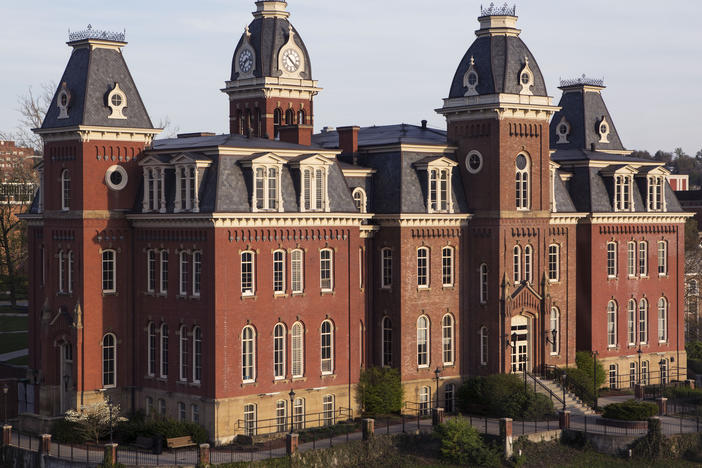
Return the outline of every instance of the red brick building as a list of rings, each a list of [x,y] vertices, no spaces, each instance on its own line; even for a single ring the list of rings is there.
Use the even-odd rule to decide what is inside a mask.
[[[40,133],[46,142],[41,189],[28,220],[31,258],[31,366],[41,416],[51,416],[109,395],[130,410],[142,409],[204,424],[213,439],[223,443],[239,433],[282,431],[291,415],[298,429],[359,413],[355,389],[362,367],[375,365],[399,368],[409,402],[425,407],[437,399],[451,410],[457,386],[466,376],[574,365],[575,350],[594,350],[622,375],[640,343],[647,361],[667,359],[668,369],[686,366],[682,334],[682,272],[676,258],[682,253],[685,217],[658,164],[633,159],[622,146],[600,93],[604,86],[592,82],[564,83],[561,104],[554,106],[534,56],[520,38],[513,9],[484,9],[476,39],[461,61],[440,114],[447,116],[447,131],[420,126],[345,127],[312,135],[314,97],[320,90],[312,77],[310,55],[289,20],[285,1],[256,1],[257,10],[235,50],[231,77],[223,90],[229,97],[231,135],[189,134],[160,141],[123,58],[124,36],[87,30],[69,38],[74,49]],[[629,343],[628,299],[648,301],[636,339]],[[626,272],[628,243],[636,243],[637,271]]]

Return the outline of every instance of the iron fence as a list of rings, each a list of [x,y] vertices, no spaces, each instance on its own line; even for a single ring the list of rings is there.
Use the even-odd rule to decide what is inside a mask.
[[[260,419],[237,419],[237,428],[243,430],[245,434],[251,436],[277,434],[285,433],[291,431],[291,424],[295,431],[301,431],[307,429],[328,426],[332,426],[342,421],[348,421],[353,419],[353,409],[341,407],[335,410],[312,413],[296,414],[290,415],[287,411],[280,416],[274,418]]]

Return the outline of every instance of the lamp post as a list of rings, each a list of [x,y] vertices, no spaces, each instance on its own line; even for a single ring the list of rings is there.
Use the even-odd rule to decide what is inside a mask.
[[[433,373],[435,373],[436,385],[436,407],[438,410],[439,406],[439,383],[441,370],[438,366]]]
[[[112,415],[113,409],[112,400],[110,396],[108,395],[107,401],[109,412],[110,437],[110,444],[113,444],[113,413]]]
[[[291,417],[290,430],[290,434],[293,434],[294,430],[294,417],[293,412],[294,414],[294,409],[293,409],[295,393],[293,389],[289,392],[290,402],[290,413]]]
[[[552,329],[550,332],[546,331],[544,331],[545,336],[545,340],[547,344],[551,344],[555,349],[557,342],[557,335],[558,331],[556,329]],[[550,337],[549,339],[549,335],[550,333]]]
[[[7,426],[7,396],[9,388],[7,383],[5,383],[2,388],[4,397],[4,425]]]
[[[597,400],[598,400],[596,380],[597,380],[596,373],[597,375],[597,359],[598,351],[593,352],[593,390],[594,402],[594,406],[595,412],[597,409]]]

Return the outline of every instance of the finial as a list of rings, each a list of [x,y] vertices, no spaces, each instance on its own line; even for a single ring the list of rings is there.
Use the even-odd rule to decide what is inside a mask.
[[[474,56],[471,56],[470,63],[470,64],[472,67],[475,63]]]
[[[501,7],[496,7],[494,3],[495,2],[491,2],[488,8],[484,8],[481,4],[481,16],[516,16],[516,4],[511,7],[506,3]]]
[[[245,28],[245,33],[247,38],[250,38],[251,36],[250,30],[248,24]]]
[[[527,67],[529,64],[529,59],[526,55],[525,58],[525,63]]]

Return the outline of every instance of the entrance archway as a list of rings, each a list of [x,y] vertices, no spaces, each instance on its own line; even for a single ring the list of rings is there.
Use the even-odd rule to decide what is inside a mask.
[[[532,359],[530,322],[528,318],[520,315],[512,318],[511,323],[510,339],[511,345],[511,373],[520,373],[525,371],[530,371],[532,367]]]

